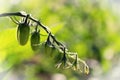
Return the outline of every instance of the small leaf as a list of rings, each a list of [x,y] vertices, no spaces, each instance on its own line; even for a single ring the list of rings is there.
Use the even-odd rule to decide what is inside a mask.
[[[76,58],[72,66],[74,70],[77,70],[78,69],[77,60]]]
[[[87,74],[89,74],[89,68],[85,63],[84,72]]]
[[[84,73],[87,74],[89,73],[89,68],[85,61],[84,61],[80,59],[78,61],[79,66],[79,70]]]

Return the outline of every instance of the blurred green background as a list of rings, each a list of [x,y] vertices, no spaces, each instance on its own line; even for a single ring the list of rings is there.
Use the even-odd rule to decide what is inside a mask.
[[[107,78],[114,68],[118,66],[119,62],[120,52],[120,22],[119,14],[114,13],[109,2],[109,0],[75,0],[0,0],[0,13],[9,12],[13,12],[24,11],[28,13],[32,14],[32,16],[41,21],[41,23],[49,27],[58,40],[62,42],[67,46],[69,50],[73,52],[77,52],[80,58],[86,61],[90,68],[90,72],[88,75],[77,72],[70,70],[56,70],[54,66],[47,57],[49,56],[45,55],[47,56],[40,55],[42,54],[46,54],[44,52],[36,56],[34,52],[32,50],[30,46],[30,42],[29,42],[24,46],[20,46],[17,41],[16,36],[16,28],[17,30],[16,24],[15,24],[7,17],[0,17],[0,76],[1,80],[50,80],[51,76],[53,80],[106,80],[117,80],[120,78],[109,79]],[[27,64],[27,62],[23,63],[26,60],[30,60],[34,62],[35,61],[39,62],[39,64],[35,65]],[[120,69],[117,70],[120,71]]]

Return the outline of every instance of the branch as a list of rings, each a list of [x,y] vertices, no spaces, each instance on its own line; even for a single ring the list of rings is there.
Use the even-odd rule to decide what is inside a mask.
[[[26,17],[28,14],[25,12],[21,11],[21,12],[10,13],[6,13],[0,14],[0,17],[6,17],[15,16]],[[50,30],[42,24],[37,20],[30,15],[29,19],[35,22],[40,26],[48,33],[50,33]]]

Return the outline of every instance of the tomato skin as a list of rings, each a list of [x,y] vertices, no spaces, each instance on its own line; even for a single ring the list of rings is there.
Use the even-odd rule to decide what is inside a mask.
[[[23,23],[19,23],[17,30],[17,39],[19,43],[19,44],[23,46],[24,45],[28,42],[30,30],[29,24]]]
[[[31,47],[33,51],[37,51],[39,48],[40,40],[40,36],[39,31],[37,32],[38,31],[34,31],[31,36],[31,40],[30,38],[31,43]]]

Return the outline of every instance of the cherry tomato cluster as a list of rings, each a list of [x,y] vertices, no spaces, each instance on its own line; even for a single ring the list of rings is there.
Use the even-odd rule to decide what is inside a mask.
[[[24,46],[28,41],[30,33],[30,28],[29,15],[28,15],[21,21],[23,22],[18,22],[17,33],[17,39],[20,45]],[[31,34],[30,43],[31,41],[31,48],[35,51],[39,49],[39,46],[38,46],[40,42],[40,33],[39,35],[40,29],[39,31],[36,25],[35,31]]]

